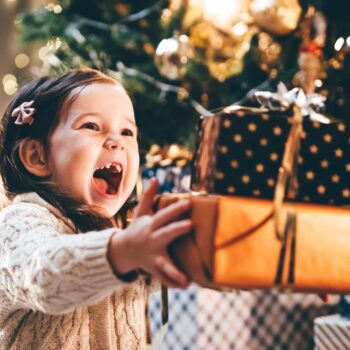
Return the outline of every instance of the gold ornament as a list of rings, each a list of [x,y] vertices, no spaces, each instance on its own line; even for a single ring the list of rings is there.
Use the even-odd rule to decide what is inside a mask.
[[[248,13],[250,0],[231,1],[223,0],[190,0],[186,2],[186,10],[182,22],[182,29],[188,31],[190,40],[192,46],[199,50],[199,57],[203,57],[203,63],[206,64],[211,75],[219,81],[223,81],[229,77],[239,74],[243,69],[243,57],[250,48],[250,42],[254,32],[248,24],[249,17]],[[170,0],[170,8],[179,8],[179,1],[183,5],[185,0]]]
[[[273,34],[284,35],[296,29],[301,13],[301,8],[297,0],[253,0],[250,5],[250,12],[256,24],[262,29]]]
[[[243,68],[243,59],[250,47],[251,38],[255,32],[255,28],[249,27],[242,22],[237,23],[232,29],[230,33],[227,33],[219,29],[209,22],[201,21],[190,28],[190,43],[199,50],[205,58],[205,63],[206,63],[211,75],[220,81],[222,81],[231,76],[239,74]]]
[[[145,162],[145,167],[147,168],[151,168],[159,164],[159,162],[163,159],[163,155],[161,153],[161,149],[159,145],[155,144],[153,144],[148,152],[145,156],[146,164]]]
[[[231,1],[225,0],[190,0],[187,9],[184,20],[184,27],[189,28],[197,21],[202,20],[227,33],[229,33],[234,26],[235,25],[243,20],[248,12],[250,0]]]
[[[169,145],[161,147],[157,144],[153,144],[145,157],[146,161],[145,166],[147,168],[152,168],[158,166],[165,167],[171,165],[182,166],[186,166],[190,162],[192,158],[192,154],[187,147],[176,144]]]
[[[174,37],[162,40],[159,44],[156,50],[154,59],[157,67],[161,75],[167,78],[172,80],[176,80],[181,78],[185,75],[187,71],[186,66],[188,62],[189,58],[193,57],[193,50],[186,35],[175,35]]]
[[[259,63],[261,69],[265,71],[269,72],[279,64],[280,56],[282,48],[280,44],[274,41],[272,37],[266,32],[261,32],[258,36],[258,44],[254,55],[256,59]]]

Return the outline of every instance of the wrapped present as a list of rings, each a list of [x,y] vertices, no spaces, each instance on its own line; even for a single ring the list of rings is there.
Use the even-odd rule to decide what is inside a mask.
[[[313,109],[312,103],[318,96],[307,97],[297,91],[260,95],[268,109],[233,107],[202,121],[203,127],[199,136],[199,145],[195,156],[192,188],[194,192],[187,195],[192,203],[191,217],[194,223],[194,230],[191,235],[179,238],[169,249],[177,264],[196,282],[204,286],[216,288],[271,289],[275,288],[304,292],[350,293],[350,279],[343,278],[350,275],[350,210],[348,206],[350,193],[349,187],[350,157],[348,128],[344,123],[333,122]],[[168,195],[160,198],[158,205],[162,208],[180,197]],[[277,103],[278,111],[273,110]]]
[[[314,320],[314,334],[315,350],[329,350],[333,349],[342,350],[346,350],[350,349],[350,319],[339,314],[336,314],[328,316],[318,317]]]
[[[276,233],[271,201],[244,197],[182,194],[183,195],[169,194],[159,197],[158,208],[164,207],[181,198],[186,197],[191,201],[191,217],[194,227],[193,232],[176,240],[169,248],[169,252],[177,265],[195,282],[202,286],[217,289],[233,288],[250,290],[255,289],[274,289],[303,292],[332,293],[350,293],[350,279],[343,276],[350,276],[350,210],[346,208],[298,203],[294,208],[295,223],[288,217],[288,225],[281,239]]]
[[[270,108],[249,108],[237,106],[231,106],[212,116],[202,117],[200,123],[197,147],[194,155],[191,187],[192,191],[270,199],[274,197],[275,187],[285,148],[285,144],[292,128],[295,111],[292,104],[281,105],[277,108],[272,108],[266,101],[265,106]],[[301,135],[300,145],[296,147],[293,161],[297,162],[298,168],[295,180],[298,185],[298,191],[295,198],[288,199],[297,202],[309,202],[323,204],[345,205],[350,203],[350,165],[349,130],[343,122],[335,121],[329,122],[319,114],[314,112],[309,105],[316,102],[311,100],[315,98],[313,94],[308,102],[305,95],[304,110],[306,116],[302,116]]]

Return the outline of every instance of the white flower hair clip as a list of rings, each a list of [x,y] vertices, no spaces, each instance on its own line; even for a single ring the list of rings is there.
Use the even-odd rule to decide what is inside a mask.
[[[35,112],[35,108],[31,107],[34,102],[33,100],[29,102],[24,102],[19,106],[15,108],[12,112],[11,117],[15,117],[17,118],[14,124],[21,125],[27,124],[31,126],[34,120],[33,116]]]

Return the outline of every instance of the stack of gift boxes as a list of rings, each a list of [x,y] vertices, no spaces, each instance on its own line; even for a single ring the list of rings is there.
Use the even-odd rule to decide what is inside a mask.
[[[191,190],[196,193],[215,194],[273,201],[281,166],[285,157],[285,146],[291,133],[297,109],[303,119],[300,143],[294,147],[293,166],[297,170],[295,174],[294,193],[285,189],[285,201],[292,204],[297,203],[320,206],[330,210],[348,205],[350,198],[350,150],[348,146],[350,140],[349,129],[345,123],[331,120],[314,111],[313,101],[304,96],[304,105],[295,109],[295,101],[300,97],[299,92],[294,93],[294,99],[287,108],[285,103],[292,95],[270,94],[264,109],[248,108],[235,106],[229,107],[214,115],[201,118],[199,128],[197,143],[191,167]],[[159,148],[153,148],[146,157],[146,165],[143,171],[143,183],[153,176],[158,177],[162,192],[187,192],[189,181],[189,156],[183,157],[162,155]],[[350,349],[350,321],[343,315],[316,317],[314,325],[314,340],[317,349]],[[342,287],[338,281],[330,281],[328,291],[341,291]],[[322,293],[326,287],[314,285],[309,290]],[[275,109],[274,97],[282,108]],[[291,285],[291,289],[298,290],[298,285]]]
[[[275,188],[284,153],[286,141],[291,130],[293,109],[282,111],[271,111],[272,102],[265,105],[271,110],[259,113],[257,110],[235,106],[227,108],[215,116],[202,118],[200,125],[198,142],[195,155],[191,186],[192,190],[231,196],[238,196],[273,200],[275,192]],[[286,198],[289,202],[313,204],[329,206],[330,211],[334,207],[346,207],[350,200],[350,150],[348,146],[350,140],[349,127],[343,122],[324,118],[311,109],[306,97],[306,104],[300,108],[303,115],[303,131],[297,158],[297,194],[292,198]],[[316,317],[314,321],[314,342],[317,350],[336,349],[343,350],[350,349],[350,299],[343,298],[340,307],[341,313],[328,316]],[[310,112],[316,115],[315,119],[310,118]],[[316,290],[322,291],[322,286],[316,286]],[[338,284],[335,290],[343,289]],[[306,114],[302,107],[307,107]],[[350,260],[350,249],[347,256]]]

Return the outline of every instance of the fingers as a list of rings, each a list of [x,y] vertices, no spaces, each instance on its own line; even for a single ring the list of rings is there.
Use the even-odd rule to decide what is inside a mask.
[[[164,226],[164,225],[173,221],[181,214],[182,214],[189,210],[190,206],[190,201],[186,199],[183,199],[164,208],[158,211],[154,216],[154,220],[152,228],[155,230],[160,227]]]
[[[157,243],[161,246],[166,246],[170,243],[176,238],[180,236],[188,233],[192,230],[193,226],[193,222],[189,219],[185,220],[177,221],[169,224],[160,228],[154,233],[154,237],[157,241]]]
[[[177,269],[171,261],[169,256],[160,256],[155,262],[156,271],[162,283],[172,288],[184,288],[188,287],[189,283],[188,279],[181,271]]]
[[[135,210],[135,217],[140,217],[138,216],[153,214],[152,209],[154,198],[157,195],[158,191],[158,181],[154,178],[152,178],[148,187],[145,191],[141,197],[139,204]]]

